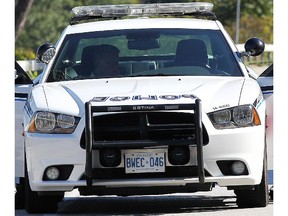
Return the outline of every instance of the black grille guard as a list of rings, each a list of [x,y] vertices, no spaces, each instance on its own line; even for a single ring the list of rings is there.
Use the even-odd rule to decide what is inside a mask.
[[[205,183],[204,165],[203,158],[203,137],[202,118],[201,109],[202,111],[201,103],[201,99],[196,99],[194,104],[175,104],[153,105],[141,105],[137,106],[133,105],[115,106],[93,106],[91,101],[85,102],[85,134],[86,152],[86,156],[85,173],[87,186],[92,186],[93,181],[92,176],[92,155],[93,147],[99,147],[105,145],[105,143],[101,142],[94,141],[93,132],[93,113],[118,112],[125,112],[129,111],[138,112],[143,111],[147,112],[151,111],[172,110],[194,110],[194,114],[196,142],[197,153],[198,175],[199,183]],[[167,141],[163,142],[159,141],[141,141],[141,146],[149,146],[164,145],[164,142],[167,146]],[[126,145],[131,146],[136,144],[135,142],[131,142]],[[189,144],[186,140],[184,144]],[[194,142],[190,144],[195,144]]]

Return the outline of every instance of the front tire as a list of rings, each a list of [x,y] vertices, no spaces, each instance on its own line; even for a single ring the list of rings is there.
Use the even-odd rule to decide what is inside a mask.
[[[24,208],[25,200],[24,182],[24,178],[20,178],[20,183],[18,184],[16,184],[15,201],[15,209],[22,209]]]
[[[236,204],[237,202],[238,207],[243,208],[261,207],[265,207],[269,204],[269,200],[268,179],[267,162],[267,158],[266,147],[265,150],[263,164],[262,178],[260,184],[255,186],[253,190],[236,190],[234,191],[237,197]]]
[[[25,210],[29,213],[55,213],[58,209],[58,202],[62,200],[64,196],[64,192],[63,195],[53,196],[39,196],[37,192],[32,191],[30,185],[27,170],[26,168],[25,175],[25,180],[24,184],[25,188]]]

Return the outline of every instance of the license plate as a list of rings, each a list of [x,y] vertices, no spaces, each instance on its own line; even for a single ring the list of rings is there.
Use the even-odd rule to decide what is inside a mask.
[[[161,172],[165,172],[165,157],[164,153],[154,153],[148,152],[143,153],[139,152],[140,153],[126,153],[125,156],[125,172],[128,173],[148,173]]]

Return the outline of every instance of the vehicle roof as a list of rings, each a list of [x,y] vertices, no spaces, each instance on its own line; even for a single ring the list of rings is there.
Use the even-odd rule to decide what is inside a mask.
[[[111,20],[107,20],[97,21],[72,25],[67,26],[66,30],[66,34],[71,34],[88,32],[95,31],[119,30],[126,29],[134,29],[157,28],[173,28],[196,29],[207,29],[218,30],[219,28],[217,24],[217,21],[213,20],[200,19],[188,18],[146,18],[140,17],[142,18],[125,19]]]

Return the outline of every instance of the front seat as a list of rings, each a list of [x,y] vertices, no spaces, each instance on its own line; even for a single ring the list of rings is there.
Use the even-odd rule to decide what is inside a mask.
[[[201,40],[197,39],[186,39],[188,40],[183,40],[179,41],[177,47],[175,55],[174,64],[174,66],[196,66],[207,67],[208,59],[207,51],[205,43]]]
[[[77,77],[89,77],[91,74],[93,70],[94,55],[95,49],[98,47],[95,45],[91,46],[88,46],[84,48],[83,48],[81,56],[81,63],[73,66],[66,69],[65,74],[65,78],[68,79],[74,79]]]
[[[99,45],[94,45],[92,46],[88,46],[83,49],[81,59],[81,64],[78,72],[80,75],[85,77],[90,76],[94,68],[94,54],[98,46]]]

